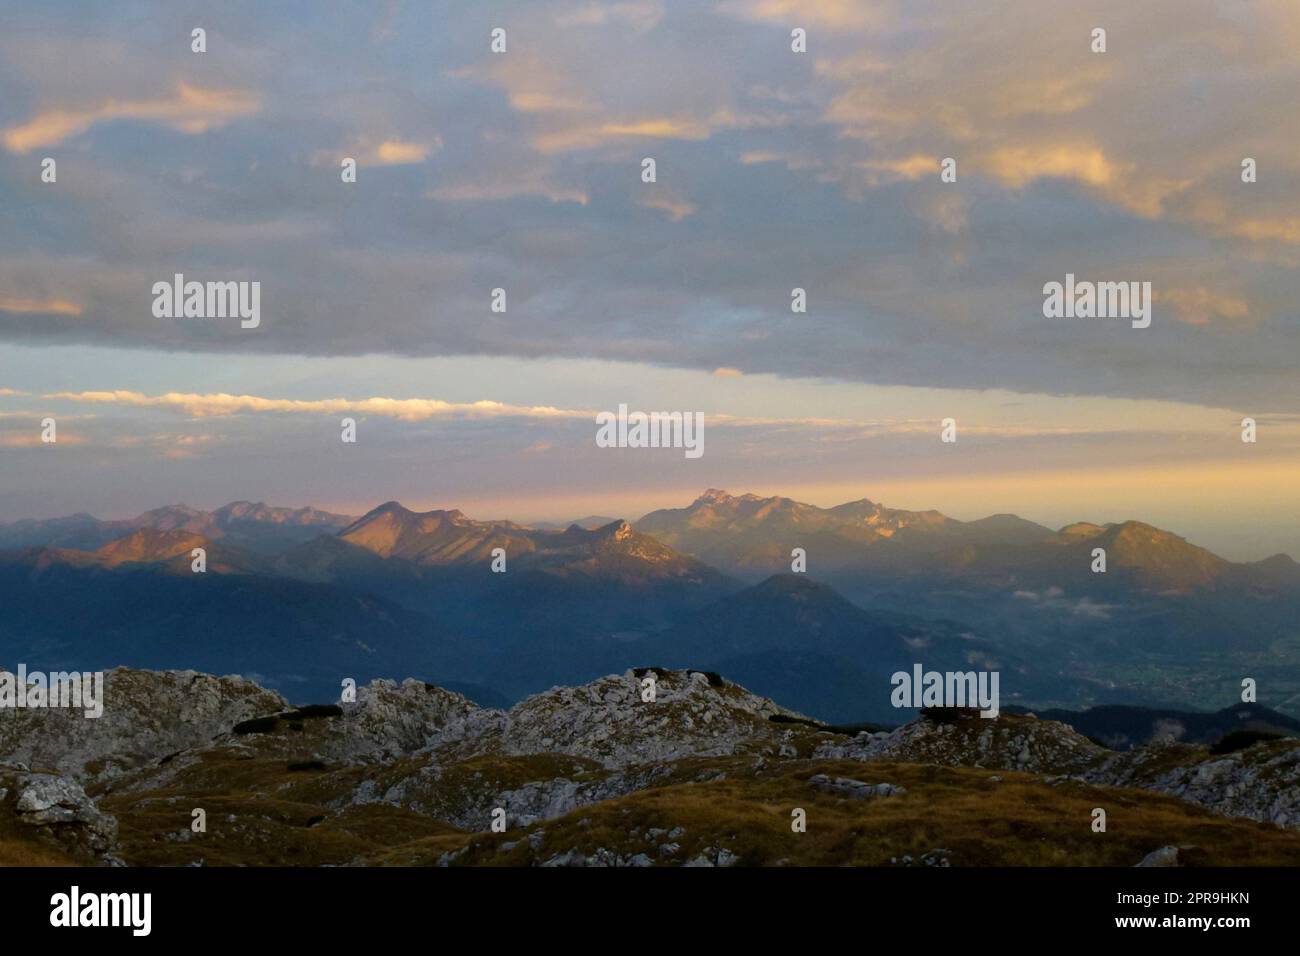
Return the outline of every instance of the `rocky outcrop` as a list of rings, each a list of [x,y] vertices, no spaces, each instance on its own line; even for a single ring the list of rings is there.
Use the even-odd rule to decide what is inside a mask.
[[[203,745],[168,753],[132,773],[112,776],[111,785],[114,790],[136,791],[166,788],[215,751],[236,759],[279,758],[294,766],[339,768],[360,765],[387,765],[431,749],[435,744],[480,739],[486,727],[494,727],[502,712],[482,709],[459,694],[412,679],[399,683],[380,679],[357,688],[355,702],[289,708],[276,694],[261,702],[271,706],[250,716],[239,710],[242,719],[225,723]],[[368,782],[358,789],[355,803],[375,802],[386,798]],[[96,778],[96,783],[109,783],[103,778]]]
[[[380,790],[372,780],[357,787],[352,798],[361,803],[381,801],[432,813],[465,829],[483,829],[494,807],[506,808],[511,827],[560,817],[578,808],[662,784],[675,773],[674,763],[686,758],[727,756],[748,751],[780,751],[801,725],[772,723],[771,715],[798,716],[738,686],[704,672],[661,670],[610,676],[577,688],[556,688],[525,700],[507,712],[476,708],[450,714],[444,724],[431,730],[427,744],[417,754],[425,760],[408,775]],[[577,758],[567,772],[508,787],[497,786],[490,775],[478,771],[468,779],[456,769],[462,762],[490,756],[508,759],[540,755]],[[652,672],[656,679],[654,702],[641,700],[641,680]],[[584,762],[605,768],[601,773]],[[457,798],[448,800],[449,788]]]
[[[556,752],[592,759],[611,769],[635,765],[668,762],[690,756],[722,756],[779,744],[794,736],[789,727],[768,720],[774,715],[799,716],[762,697],[752,694],[739,686],[703,671],[631,671],[575,688],[556,688],[523,701],[510,710],[500,732],[499,747],[503,754],[522,754]],[[641,700],[641,681],[652,673],[655,678],[655,701]]]
[[[331,759],[383,761],[414,753],[430,746],[431,742],[448,743],[468,738],[475,739],[495,723],[493,717],[500,712],[481,708],[463,696],[416,680],[408,679],[399,684],[389,680],[378,680],[358,689],[356,702],[341,704],[342,718],[328,723],[328,733],[320,745],[322,754]]]
[[[1212,756],[1203,747],[1174,743],[1156,744],[1120,752],[1106,750],[1062,723],[1006,714],[993,720],[967,716],[943,721],[923,718],[887,733],[861,734],[849,740],[828,741],[817,748],[814,757],[869,761],[886,760],[1028,772],[1061,777],[1076,777],[1089,783],[1157,791],[1195,803],[1222,814],[1300,828],[1300,740],[1265,741],[1228,755]]]
[[[175,753],[205,745],[240,721],[286,708],[283,697],[239,676],[215,677],[191,671],[143,671],[118,668],[104,673],[103,715],[89,719],[80,708],[12,709],[0,721],[0,758],[57,771],[83,783],[91,779],[103,781]]]
[[[1143,748],[1115,754],[1085,775],[1090,782],[1154,790],[1204,806],[1219,814],[1243,817],[1290,827],[1300,827],[1300,740],[1278,740],[1259,743],[1239,751],[1221,756],[1211,756],[1202,748],[1176,744]]]
[[[907,792],[905,788],[886,782],[873,785],[855,779],[839,777],[832,778],[824,774],[817,774],[809,778],[809,783],[818,790],[849,799],[858,800],[867,800],[904,794]]]
[[[963,716],[947,720],[919,719],[888,733],[862,734],[848,741],[827,742],[816,749],[814,757],[863,760],[887,760],[1050,774],[1078,774],[1099,762],[1108,752],[1065,725],[1052,721],[1041,721],[1029,716],[1002,715],[996,718]]]
[[[102,862],[110,859],[116,847],[118,825],[114,818],[100,811],[78,783],[67,777],[53,773],[29,771],[19,765],[0,766],[0,814],[11,816],[19,832],[84,862]]]
[[[1202,866],[1206,865],[1206,854],[1201,848],[1194,846],[1180,846],[1166,845],[1150,853],[1134,866],[1141,868]]]

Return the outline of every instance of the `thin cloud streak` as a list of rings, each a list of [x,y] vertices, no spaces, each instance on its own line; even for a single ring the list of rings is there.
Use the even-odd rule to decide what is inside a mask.
[[[365,398],[285,399],[246,394],[170,392],[153,396],[129,390],[59,391],[43,395],[44,399],[96,405],[108,404],[155,409],[200,418],[263,413],[314,414],[359,413],[411,422],[445,419],[492,419],[519,418],[549,421],[592,421],[601,410],[511,404],[492,400],[453,402],[438,399],[373,396]],[[715,427],[752,428],[792,428],[851,431],[843,440],[866,439],[879,435],[939,434],[939,421],[915,419],[863,419],[820,417],[743,416],[724,413],[705,413],[706,424]],[[971,423],[961,425],[962,435],[1010,438],[1097,435],[1130,435],[1150,433],[1151,427],[1138,427]],[[665,409],[633,408],[629,411],[665,412]]]

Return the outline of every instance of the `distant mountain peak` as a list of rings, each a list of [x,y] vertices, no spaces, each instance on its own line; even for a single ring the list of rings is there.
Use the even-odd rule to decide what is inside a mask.
[[[1072,523],[1061,528],[1058,533],[1063,536],[1074,538],[1087,538],[1094,537],[1104,532],[1106,528],[1095,523],[1083,521]]]
[[[137,524],[153,524],[162,519],[179,517],[186,518],[204,517],[208,513],[182,503],[165,505],[145,512],[134,519]]]
[[[708,488],[692,503],[696,505],[722,503],[731,500],[733,496],[726,491],[714,488]]]
[[[802,573],[781,572],[772,575],[752,587],[755,594],[768,593],[821,593],[838,596],[838,592],[829,585],[819,582]]]
[[[626,520],[618,519],[595,530],[598,535],[617,541],[621,541],[631,536],[634,532],[632,527]],[[571,527],[581,527],[576,524]]]
[[[764,496],[753,493],[734,495],[722,490],[710,488],[698,497],[687,510],[720,506],[727,508],[736,508],[742,505],[751,505],[757,503],[763,506],[760,512],[798,507],[810,507],[787,497],[774,495]]]
[[[875,510],[883,507],[875,502],[865,497],[853,501],[845,502],[835,507],[840,509],[849,510],[861,509],[866,510]]]

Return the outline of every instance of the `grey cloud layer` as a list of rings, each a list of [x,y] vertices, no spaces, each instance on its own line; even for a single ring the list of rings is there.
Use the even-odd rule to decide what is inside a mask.
[[[1267,410],[1300,408],[1293,363],[1300,340],[1296,272],[1300,264],[1299,8],[1283,0],[1099,2],[1082,11],[1036,2],[790,4],[757,0],[706,7],[696,3],[550,4],[224,5],[219,14],[131,3],[14,11],[0,52],[0,333],[6,340],[310,354],[586,356],[886,383],[1160,397]],[[1071,272],[1087,278],[1152,280],[1157,295],[1155,324],[1144,333],[1104,320],[1044,320],[1041,285]],[[153,319],[149,286],[178,272],[190,278],[261,280],[263,326]],[[337,163],[346,154],[362,160],[358,184],[340,184]],[[1260,183],[1242,185],[1237,166],[1245,154],[1260,160]],[[959,184],[938,182],[937,159],[958,157]],[[1091,26],[1108,27],[1110,53],[1088,53]],[[39,183],[39,157],[59,159],[58,185]],[[209,54],[188,52],[191,26],[209,29]],[[809,29],[808,55],[789,52],[789,27]],[[487,32],[506,27],[511,52],[491,56]],[[808,289],[809,314],[789,313],[791,287]],[[660,182],[640,184],[639,159],[655,156]],[[489,290],[507,288],[509,313],[488,312]]]

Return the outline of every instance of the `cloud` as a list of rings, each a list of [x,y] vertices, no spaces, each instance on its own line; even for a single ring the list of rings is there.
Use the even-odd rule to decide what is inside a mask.
[[[44,442],[38,430],[27,433],[21,433],[9,431],[0,433],[0,447],[9,449],[46,447],[56,449],[60,446],[78,446],[86,444],[86,440],[84,436],[60,430],[57,437],[57,442]]]
[[[422,162],[428,155],[431,149],[430,145],[421,143],[404,142],[399,140],[386,140],[377,146],[368,161],[383,165],[395,165],[412,164]]]
[[[1017,188],[1036,180],[1046,178],[1070,178],[1095,186],[1105,185],[1113,181],[1117,174],[1117,169],[1101,150],[1094,147],[1061,145],[1044,147],[1011,147],[992,151],[981,158],[979,166],[1003,183]]]
[[[393,138],[370,145],[365,145],[359,148],[357,157],[363,165],[386,166],[408,165],[421,163],[432,153],[442,148],[442,142],[437,137],[430,143],[405,141]]]
[[[42,146],[56,145],[98,124],[118,120],[132,120],[157,123],[188,134],[197,134],[223,125],[235,119],[257,113],[261,101],[257,95],[241,90],[205,88],[178,81],[171,95],[153,99],[135,100],[105,99],[92,106],[46,109],[24,123],[4,130],[0,139],[11,153],[25,153]]]
[[[595,412],[556,409],[548,406],[518,406],[492,401],[454,403],[430,399],[402,399],[375,397],[356,400],[338,398],[311,400],[279,399],[250,395],[174,393],[151,396],[128,390],[49,393],[45,398],[95,404],[114,404],[137,407],[159,408],[196,417],[207,417],[254,413],[334,414],[346,412],[375,415],[405,421],[418,421],[441,418],[514,417],[546,419],[591,418]]]
[[[1247,301],[1239,297],[1217,293],[1204,287],[1189,288],[1168,288],[1152,293],[1155,301],[1166,302],[1172,305],[1179,320],[1191,325],[1202,326],[1216,320],[1239,320],[1248,317],[1250,309]]]
[[[678,222],[694,214],[697,207],[688,200],[676,198],[665,194],[655,193],[647,197],[640,199],[638,204],[644,207],[661,211],[668,213],[670,218],[674,222]]]
[[[83,310],[81,304],[62,298],[40,299],[0,296],[0,311],[21,314],[41,314],[75,316],[81,315]]]
[[[1300,67],[1287,52],[1300,30],[1300,11],[1287,0],[1257,0],[1249,16],[1229,17],[1221,0],[1153,0],[1140,6],[1105,0],[1086,11],[1060,11],[1031,0],[1010,0],[995,7],[965,8],[958,13],[942,3],[917,0],[908,4],[876,3],[870,27],[841,16],[839,29],[820,40],[815,71],[829,91],[821,119],[874,152],[940,148],[959,159],[965,172],[986,175],[1012,190],[1050,178],[1074,181],[1102,200],[1145,217],[1192,224],[1199,220],[1190,210],[1213,197],[1225,197],[1236,210],[1222,222],[1209,221],[1221,235],[1287,243],[1300,242],[1300,197],[1275,193],[1286,209],[1253,218],[1243,209],[1233,173],[1244,155],[1264,156],[1294,176],[1300,168],[1287,144],[1300,135],[1300,123],[1290,114],[1280,121],[1265,119],[1300,92]],[[754,1],[730,6],[745,16],[776,22],[798,17],[791,3]],[[1097,55],[1087,47],[1091,27],[1103,22],[1122,47]],[[853,183],[850,163],[831,162],[842,182]],[[1218,64],[1212,75],[1197,62]],[[1140,48],[1147,58],[1125,55]]]
[[[821,0],[811,3],[806,0],[725,0],[719,5],[720,11],[739,18],[791,27],[812,24],[842,29],[864,29],[878,27],[886,21],[894,4],[890,2],[867,3],[862,0]]]
[[[556,22],[562,26],[601,26],[611,23],[625,24],[638,32],[646,32],[653,29],[663,17],[665,11],[662,3],[650,0],[643,2],[615,2],[587,3],[556,14]]]
[[[628,120],[590,125],[574,125],[536,134],[532,140],[536,149],[544,154],[593,149],[607,145],[641,139],[678,140],[705,140],[711,135],[712,128],[708,121],[689,118],[650,117],[645,119]]]
[[[43,395],[44,399],[99,405],[150,408],[200,418],[253,414],[367,414],[403,421],[498,419],[527,419],[544,422],[593,422],[598,410],[514,404],[490,400],[455,402],[425,398],[398,398],[375,396],[365,398],[285,399],[246,394],[171,392],[153,395],[127,390],[54,391]],[[898,418],[863,419],[805,415],[739,415],[717,411],[705,413],[706,426],[741,429],[805,429],[839,436],[838,441],[857,442],[888,436],[932,436],[937,440],[940,428],[938,420]],[[961,436],[969,438],[1012,439],[1061,438],[1074,436],[1140,434],[1144,431],[1124,424],[1072,425],[962,422],[959,426]],[[737,370],[722,368],[713,373],[724,377],[741,376]],[[633,411],[664,411],[663,407],[638,409],[633,402]]]
[[[1063,589],[1057,586],[1052,586],[1041,592],[1026,590],[1017,590],[1011,595],[1014,599],[1026,601],[1047,609],[1096,620],[1105,620],[1111,618],[1111,612],[1118,609],[1120,605],[1098,602],[1087,596],[1075,599],[1067,598]]]
[[[1279,217],[1275,218],[1253,218],[1225,224],[1227,230],[1233,234],[1255,241],[1275,241],[1290,244],[1300,244],[1300,217]]]
[[[604,4],[567,0],[557,5],[503,3],[511,52],[493,56],[475,4],[447,5],[445,28],[406,44],[422,15],[411,5],[341,11],[306,35],[288,14],[233,12],[219,56],[178,52],[145,68],[128,21],[100,19],[92,46],[72,15],[20,13],[0,41],[0,91],[10,135],[61,109],[88,122],[136,112],[153,124],[219,123],[201,142],[136,126],[96,139],[94,162],[61,168],[58,187],[39,186],[34,167],[0,185],[0,204],[26,227],[0,248],[0,289],[14,296],[79,304],[83,314],[0,311],[0,335],[9,343],[73,343],[211,353],[595,358],[689,369],[743,368],[748,375],[958,388],[1006,387],[1024,394],[1115,395],[1240,406],[1244,411],[1297,409],[1295,275],[1300,265],[1300,120],[1291,106],[1300,91],[1300,11],[1291,0],[1255,0],[1242,16],[1211,0],[1099,0],[1085,12],[1024,0],[960,6],[936,0]],[[154,322],[139,291],[177,272],[262,280],[265,320],[255,336],[214,324]],[[1151,279],[1162,304],[1150,334],[1042,319],[1041,287],[1069,272],[1099,280]],[[237,123],[169,91],[179,75],[190,90],[255,89],[256,113]],[[341,154],[405,172],[344,188],[336,172]],[[151,395],[177,384],[144,366],[113,382]],[[486,289],[509,287],[510,315],[485,314]],[[1087,40],[1094,19],[1110,28],[1111,53],[1091,54]],[[659,164],[655,188],[638,183],[638,160],[650,154]],[[788,296],[792,286],[808,289],[809,313],[792,316]],[[789,29],[809,29],[809,54],[789,50]],[[958,159],[959,181],[940,183],[938,158]],[[1240,182],[1240,160],[1259,159],[1259,182]],[[376,28],[387,38],[378,58],[366,38]],[[381,381],[355,394],[383,394]]]
[[[585,207],[590,200],[589,194],[584,190],[552,180],[545,171],[537,168],[524,168],[516,175],[498,175],[491,171],[475,171],[467,174],[465,178],[446,183],[426,193],[424,197],[446,202],[479,202],[483,201],[502,202],[525,197],[538,197],[547,199],[553,203],[573,203]]]
[[[413,141],[394,136],[383,138],[361,136],[352,140],[349,145],[339,148],[316,151],[312,157],[312,164],[318,166],[336,166],[345,155],[356,160],[361,167],[377,167],[411,165],[422,163],[431,155],[441,150],[443,146],[442,138],[435,136],[427,141]]]
[[[902,180],[917,180],[924,176],[935,175],[939,167],[939,158],[926,154],[914,154],[903,158],[893,159],[871,159],[862,161],[857,165],[868,173],[868,180],[872,186]]]

